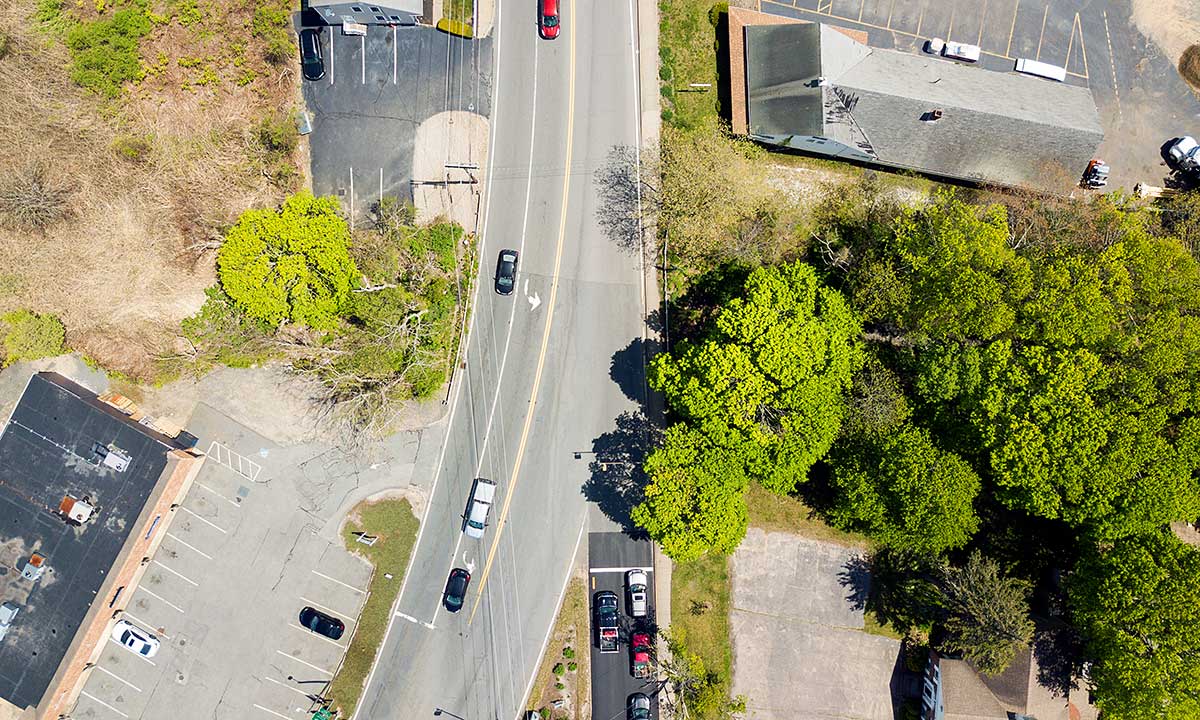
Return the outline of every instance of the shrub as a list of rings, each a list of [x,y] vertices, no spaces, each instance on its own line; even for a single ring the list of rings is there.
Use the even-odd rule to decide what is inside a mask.
[[[33,360],[60,354],[63,350],[65,335],[65,329],[61,321],[53,315],[39,315],[27,310],[17,310],[0,316],[0,320],[5,324],[6,330],[3,341],[5,353],[4,365],[23,360]]]
[[[576,654],[573,648],[569,646],[563,647],[562,656],[567,659],[571,659],[575,658]]]
[[[109,98],[114,98],[119,95],[125,82],[140,80],[144,74],[139,54],[139,41],[151,30],[151,22],[142,8],[132,7],[117,11],[110,17],[79,24],[69,30],[66,43],[72,52],[73,60],[71,75],[73,82]]]
[[[70,192],[65,183],[50,170],[48,166],[40,162],[34,162],[0,179],[0,220],[10,227],[23,230],[44,230],[68,215]]]
[[[576,662],[571,661],[567,665],[567,670],[570,672],[576,672],[578,667]]]
[[[289,114],[263,118],[255,128],[255,137],[262,154],[263,173],[279,187],[289,189],[297,174],[297,170],[292,157],[298,145],[299,136],[294,117]]]
[[[112,148],[120,156],[131,161],[141,161],[146,159],[152,149],[152,144],[149,137],[133,135],[119,135],[113,142]]]
[[[251,24],[252,35],[263,40],[265,44],[264,56],[270,63],[281,64],[290,61],[293,51],[293,45],[288,27],[289,11],[287,3],[263,3],[256,7]]]
[[[550,720],[552,713],[550,709],[546,707],[543,707],[538,710],[538,715],[544,720]]]
[[[563,675],[564,671],[564,667],[562,663],[557,663],[553,666],[552,671],[554,675],[559,676]]]
[[[564,690],[565,686],[563,682],[558,682],[555,684],[555,688],[560,691]]]

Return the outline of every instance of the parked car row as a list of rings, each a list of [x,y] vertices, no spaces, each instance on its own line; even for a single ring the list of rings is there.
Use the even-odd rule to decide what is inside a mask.
[[[624,576],[625,613],[633,620],[628,642],[630,676],[639,680],[649,680],[653,674],[653,652],[652,631],[647,624],[647,619],[650,615],[648,596],[648,573],[644,570],[635,568],[627,571]],[[620,630],[621,600],[617,593],[610,590],[601,590],[593,595],[592,608],[593,616],[592,620],[596,646],[601,654],[612,654],[618,652],[620,641]],[[627,720],[648,720],[652,717],[650,697],[642,693],[635,693],[627,697]]]

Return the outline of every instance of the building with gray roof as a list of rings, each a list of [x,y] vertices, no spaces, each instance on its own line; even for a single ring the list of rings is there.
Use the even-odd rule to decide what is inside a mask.
[[[824,24],[798,22],[772,25],[746,24],[743,29],[744,84],[747,135],[761,142],[840,158],[912,170],[953,179],[1011,186],[1042,186],[1049,180],[1078,179],[1104,137],[1097,110],[1089,89],[1012,73],[997,72],[936,57],[870,47],[838,29]]]

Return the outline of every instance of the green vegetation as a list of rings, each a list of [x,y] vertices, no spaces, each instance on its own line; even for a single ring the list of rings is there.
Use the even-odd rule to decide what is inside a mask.
[[[341,534],[347,550],[364,556],[374,568],[366,602],[355,625],[352,638],[340,669],[329,685],[328,696],[333,699],[333,707],[341,709],[341,716],[348,717],[353,714],[391,618],[391,610],[408,567],[419,524],[407,499],[400,498],[360,504],[352,513]],[[360,532],[379,538],[371,547],[355,541]]]
[[[3,365],[6,366],[14,362],[38,359],[58,355],[64,351],[65,329],[61,321],[53,315],[41,315],[22,309],[0,315],[0,325],[4,329],[3,346],[4,352]]]
[[[71,77],[74,82],[107,98],[115,98],[120,94],[125,83],[140,80],[144,73],[139,54],[139,42],[151,31],[151,21],[143,7],[135,5],[117,10],[110,16],[76,24],[67,32],[66,43],[72,52],[73,63]]]
[[[291,3],[287,0],[268,0],[256,3],[250,27],[252,35],[264,42],[264,57],[273,64],[281,65],[292,60],[294,53],[294,45],[291,38],[290,19]]]
[[[944,613],[942,625],[946,633],[944,648],[960,653],[985,673],[999,673],[1010,664],[1018,648],[1028,645],[1033,636],[1034,624],[1029,618],[1028,595],[1032,584],[1023,579],[1003,576],[997,562],[973,552],[962,567],[947,566],[943,569],[939,583]]]
[[[468,26],[472,25],[474,18],[474,0],[447,0],[444,5],[443,11],[445,20],[457,22]]]
[[[580,654],[578,663],[572,660],[577,655],[572,643],[585,647],[590,637],[589,597],[587,587],[582,579],[572,578],[568,584],[528,701],[527,710],[537,710],[540,717],[580,720],[588,716],[582,711],[589,706],[585,700],[590,692],[590,677],[587,651]],[[556,715],[551,709],[553,703],[565,694],[573,699],[569,706],[569,711],[559,711]],[[570,660],[563,671],[563,664],[559,658]]]
[[[692,561],[676,563],[672,568],[671,625],[667,640],[675,661],[669,666],[660,666],[666,677],[678,687],[691,716],[700,720],[726,720],[732,709],[729,699],[732,676],[732,649],[730,639],[729,617],[731,588],[727,558],[719,555],[709,555]]]
[[[679,128],[690,129],[708,126],[715,127],[717,123],[717,94],[718,68],[714,48],[718,40],[716,29],[728,7],[728,2],[713,3],[709,0],[659,0],[659,38],[660,72],[663,120]],[[708,92],[689,92],[692,84],[712,83]]]

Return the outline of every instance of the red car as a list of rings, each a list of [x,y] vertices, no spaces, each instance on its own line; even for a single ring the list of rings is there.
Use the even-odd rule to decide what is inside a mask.
[[[553,39],[557,37],[559,33],[559,25],[558,0],[538,0],[539,31],[542,38],[547,39]]]
[[[645,633],[637,633],[632,636],[630,644],[631,658],[631,673],[634,678],[643,679],[650,677],[651,660],[650,655],[649,636]]]

